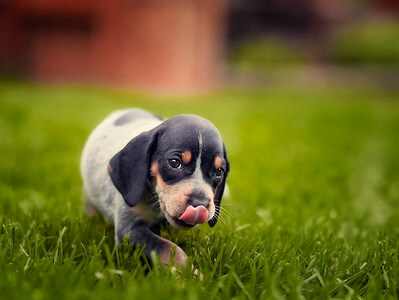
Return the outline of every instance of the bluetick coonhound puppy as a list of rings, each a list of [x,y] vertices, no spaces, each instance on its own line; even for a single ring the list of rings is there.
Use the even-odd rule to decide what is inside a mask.
[[[148,112],[137,108],[113,112],[92,132],[84,148],[81,163],[81,171],[84,183],[84,191],[89,213],[100,212],[114,224],[116,242],[120,243],[127,234],[134,245],[145,246],[144,253],[150,260],[150,253],[155,250],[162,264],[169,265],[171,261],[171,252],[175,251],[174,265],[184,267],[187,257],[183,250],[171,242],[153,233],[149,228],[166,219],[174,227],[187,229],[206,222],[212,227],[216,224],[220,211],[221,201],[229,168],[229,163],[220,133],[210,121],[195,115],[180,115],[164,120]]]

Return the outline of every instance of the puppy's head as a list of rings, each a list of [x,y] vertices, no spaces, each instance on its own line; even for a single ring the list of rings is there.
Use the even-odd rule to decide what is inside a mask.
[[[207,221],[212,228],[216,223],[220,212],[220,206],[226,180],[229,170],[229,163],[223,142],[219,133],[212,123],[200,117],[192,115],[180,115],[164,121],[161,125],[132,139],[125,147],[111,159],[109,170],[112,181],[129,206],[134,206],[140,200],[146,183],[146,178],[150,179],[159,198],[160,207],[169,223],[178,228],[190,228]]]

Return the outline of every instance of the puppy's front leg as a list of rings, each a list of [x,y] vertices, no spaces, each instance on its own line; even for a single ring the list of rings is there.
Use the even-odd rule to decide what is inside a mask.
[[[181,248],[175,244],[153,233],[144,222],[136,219],[130,212],[124,212],[119,214],[119,218],[116,220],[115,227],[116,241],[119,245],[125,236],[129,233],[129,241],[133,243],[136,246],[141,247],[145,246],[144,253],[149,261],[151,261],[151,252],[155,250],[160,259],[162,266],[167,267],[171,262],[171,258],[173,251],[175,254],[174,265],[175,267],[184,268],[186,267],[187,256]]]

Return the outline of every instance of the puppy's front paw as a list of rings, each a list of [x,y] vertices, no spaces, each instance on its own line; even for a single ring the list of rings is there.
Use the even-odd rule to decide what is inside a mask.
[[[161,252],[159,256],[161,264],[165,267],[168,267],[173,261],[173,266],[181,269],[186,267],[187,256],[183,250],[178,246],[170,242],[170,247],[168,247]]]

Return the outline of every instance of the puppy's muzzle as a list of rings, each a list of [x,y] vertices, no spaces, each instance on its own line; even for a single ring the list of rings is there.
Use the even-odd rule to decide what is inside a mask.
[[[194,193],[190,195],[187,203],[188,205],[185,211],[178,219],[190,225],[195,225],[207,222],[208,216],[208,211],[207,209],[210,203],[210,199],[206,198],[201,194]]]

